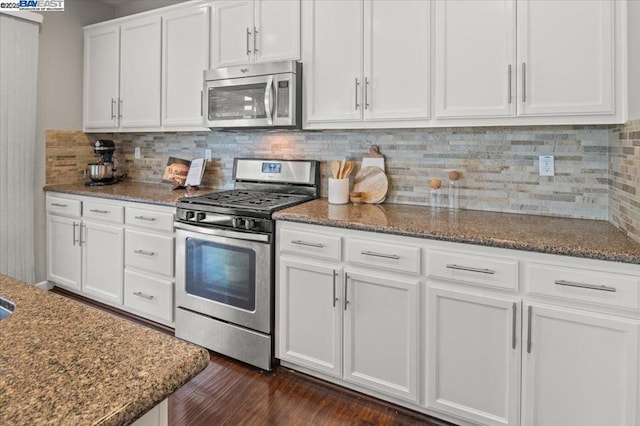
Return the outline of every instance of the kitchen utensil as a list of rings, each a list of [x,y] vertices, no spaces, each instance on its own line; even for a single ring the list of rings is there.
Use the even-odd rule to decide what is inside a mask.
[[[343,159],[341,163],[340,162],[340,167],[338,175],[339,180],[340,179],[344,178],[343,173],[345,167],[346,159]]]
[[[330,166],[332,173],[333,179],[338,179],[339,177],[340,168],[340,164],[339,162],[334,160],[335,161],[331,161]]]
[[[353,192],[362,192],[362,201],[365,203],[373,204],[382,202],[385,198],[388,188],[388,180],[386,175],[383,170],[378,167],[373,166],[369,166],[361,169],[356,175],[354,179]]]
[[[342,173],[342,178],[344,178],[348,179],[353,170],[354,166],[354,163],[351,161],[347,161],[345,165],[345,168]]]
[[[384,171],[385,167],[384,161],[385,157],[379,151],[379,147],[376,145],[372,145],[369,150],[369,152],[363,156],[362,165],[363,168],[373,166],[378,167]]]

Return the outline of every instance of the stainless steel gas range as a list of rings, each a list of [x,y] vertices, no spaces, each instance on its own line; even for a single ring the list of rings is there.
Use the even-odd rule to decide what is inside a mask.
[[[275,225],[271,217],[275,211],[319,197],[320,170],[318,161],[306,160],[235,159],[233,169],[234,189],[202,196],[181,199],[178,203],[176,227],[176,302],[175,336],[269,371],[273,365]]]

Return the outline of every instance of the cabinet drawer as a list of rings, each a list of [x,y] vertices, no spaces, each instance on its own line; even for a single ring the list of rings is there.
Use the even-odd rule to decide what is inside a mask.
[[[132,271],[125,270],[124,275],[124,305],[131,308],[165,320],[168,322],[173,322],[173,282],[149,277]]]
[[[131,225],[159,231],[173,232],[173,228],[174,214],[167,212],[162,212],[132,207],[127,207],[125,211],[125,222],[127,225]]]
[[[517,260],[496,258],[451,252],[439,251],[429,251],[427,255],[427,276],[476,284],[482,286],[518,291],[518,264]]]
[[[300,254],[309,255],[330,260],[341,261],[341,236],[325,235],[294,230],[285,229],[281,231],[280,250]]]
[[[50,196],[46,197],[46,207],[48,212],[62,215],[75,216],[79,217],[81,214],[81,201],[65,198]]]
[[[384,243],[367,240],[349,239],[346,242],[346,260],[351,263],[413,274],[417,275],[420,274],[420,248],[416,247]]]
[[[158,274],[173,276],[174,260],[174,237],[168,236],[153,234],[126,229],[125,234],[125,265],[149,271]]]
[[[531,294],[545,295],[563,299],[609,306],[613,306],[638,310],[640,306],[640,279],[634,276],[557,266],[531,263],[525,266],[525,280],[527,292]]]
[[[96,219],[115,223],[122,224],[124,215],[122,206],[119,206],[91,201],[85,201],[84,203],[83,218]]]

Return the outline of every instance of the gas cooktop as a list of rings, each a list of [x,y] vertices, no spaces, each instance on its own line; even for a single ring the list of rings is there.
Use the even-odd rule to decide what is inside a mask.
[[[246,209],[270,212],[314,198],[308,195],[278,193],[235,189],[181,200],[181,203],[189,204],[190,208],[196,209],[200,206],[223,207],[238,209]]]

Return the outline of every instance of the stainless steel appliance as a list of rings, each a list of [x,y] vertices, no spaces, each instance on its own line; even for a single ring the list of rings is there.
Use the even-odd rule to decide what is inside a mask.
[[[94,144],[94,152],[100,157],[100,161],[93,163],[89,163],[87,169],[90,179],[86,184],[87,186],[106,185],[113,184],[123,180],[127,177],[124,175],[117,177],[115,174],[117,167],[113,154],[115,150],[115,143],[111,140],[97,140]]]
[[[204,94],[203,105],[205,126],[213,129],[236,128],[300,128],[302,120],[302,105],[301,101],[302,87],[302,68],[301,63],[293,61],[277,62],[245,65],[204,71]]]
[[[176,240],[176,303],[175,336],[267,370],[271,370],[273,358],[275,225],[271,217],[275,211],[319,197],[320,168],[316,160],[235,159],[233,169],[234,189],[196,197],[183,198],[177,203]]]

